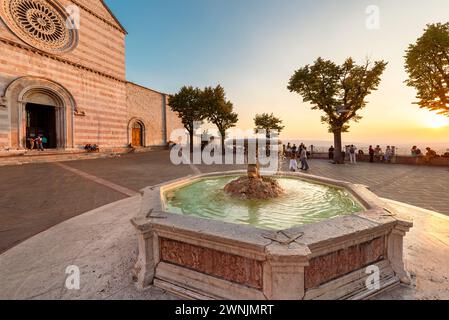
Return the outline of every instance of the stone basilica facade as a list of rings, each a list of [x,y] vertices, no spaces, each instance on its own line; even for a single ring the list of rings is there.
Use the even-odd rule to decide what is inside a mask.
[[[46,149],[73,150],[82,148],[87,144],[97,144],[103,149],[123,148],[128,146],[143,147],[166,145],[172,130],[182,128],[180,120],[167,105],[167,95],[126,81],[125,64],[125,42],[126,32],[102,0],[0,0],[0,150],[24,150],[30,146],[30,139],[39,136],[45,136]]]

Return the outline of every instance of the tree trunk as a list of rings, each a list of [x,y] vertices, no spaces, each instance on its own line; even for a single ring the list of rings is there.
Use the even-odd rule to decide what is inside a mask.
[[[343,147],[342,144],[342,134],[341,130],[335,130],[334,133],[334,141],[335,149],[334,158],[334,162],[337,164],[344,164],[345,158],[344,160],[344,155],[342,152]]]
[[[226,150],[225,146],[225,133],[223,134],[222,132],[221,135],[221,154],[224,160],[225,158],[225,154]]]
[[[194,132],[189,132],[190,142],[190,155],[192,158],[194,151]]]

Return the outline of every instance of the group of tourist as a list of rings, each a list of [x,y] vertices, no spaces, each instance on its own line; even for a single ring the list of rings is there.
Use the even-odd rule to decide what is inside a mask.
[[[302,142],[298,148],[295,143],[293,146],[289,143],[288,144],[285,148],[285,152],[284,156],[290,159],[289,170],[293,172],[295,172],[299,169],[304,171],[308,171],[310,168],[308,161],[309,154],[307,150],[307,148]],[[299,168],[298,159],[301,165]]]
[[[38,151],[44,151],[44,144],[48,143],[47,142],[47,138],[43,136],[40,135],[36,138],[32,137],[29,139],[30,145],[30,150],[38,149]]]
[[[375,146],[377,147],[370,146],[368,151],[369,157],[371,163],[378,162],[391,162],[391,160],[396,154],[396,147],[387,146],[385,153],[379,145]],[[358,156],[361,157],[365,155],[364,151],[360,149],[360,150],[354,145],[346,145],[344,153],[347,160],[352,164],[357,164]],[[334,160],[335,150],[334,146],[331,146],[328,152],[329,156],[329,160]]]
[[[438,155],[436,151],[429,147],[426,148],[426,152],[424,155],[423,153],[417,146],[413,146],[411,150],[411,156],[416,158],[421,157],[423,157],[426,163],[428,163],[433,159],[438,157]]]
[[[397,154],[397,148],[394,146],[388,146],[384,151],[379,144],[375,148],[371,145],[368,150],[369,160],[371,163],[378,162],[386,163],[390,163]],[[358,156],[361,157],[365,155],[365,153],[363,150],[359,150],[355,145],[347,145],[344,152],[347,160],[352,164],[357,164]],[[430,148],[431,147],[426,148],[426,153],[423,153],[417,146],[413,146],[411,150],[411,157],[423,157],[426,162],[430,162],[434,158],[438,157],[437,152]],[[328,150],[329,160],[333,160],[335,153],[335,149],[332,145]]]
[[[381,145],[377,145],[374,149],[373,146],[370,146],[369,149],[370,162],[373,163],[376,161],[389,163],[396,155],[397,150],[395,146],[387,146],[387,147],[384,153],[383,149],[379,146]]]

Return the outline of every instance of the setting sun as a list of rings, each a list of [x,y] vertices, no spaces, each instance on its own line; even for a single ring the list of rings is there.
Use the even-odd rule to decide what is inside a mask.
[[[444,127],[449,126],[449,117],[447,117],[442,115],[434,114],[429,114],[429,115],[425,120],[425,126],[428,128],[436,129]]]

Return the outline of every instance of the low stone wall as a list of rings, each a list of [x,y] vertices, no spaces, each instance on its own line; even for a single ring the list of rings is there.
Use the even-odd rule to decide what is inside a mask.
[[[417,165],[440,166],[445,166],[449,167],[449,158],[443,157],[437,157],[430,160],[430,162],[426,162],[426,157],[398,156],[392,157],[391,163],[394,164]],[[329,159],[328,153],[314,153],[311,158],[314,159]],[[357,155],[357,160],[360,162],[370,162],[370,155]],[[374,160],[377,163],[381,162],[378,158]]]

